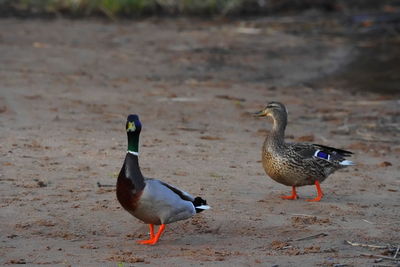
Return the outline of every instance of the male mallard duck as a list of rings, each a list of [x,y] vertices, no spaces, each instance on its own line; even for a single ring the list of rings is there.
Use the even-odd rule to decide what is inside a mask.
[[[127,119],[126,128],[128,139],[128,149],[124,163],[118,177],[117,184],[117,198],[123,208],[131,214],[149,225],[150,229],[150,239],[138,241],[141,244],[156,244],[165,228],[165,225],[173,222],[190,218],[195,214],[209,208],[205,200],[199,197],[195,198],[189,194],[171,185],[156,179],[144,178],[139,167],[138,158],[139,137],[141,129],[141,123],[137,115],[129,115]],[[154,234],[154,225],[161,225],[156,235]]]
[[[320,185],[328,176],[337,170],[345,167],[349,165],[355,165],[350,161],[344,158],[354,153],[353,152],[316,144],[304,143],[285,143],[284,138],[284,134],[287,123],[287,112],[285,107],[282,103],[276,102],[270,102],[264,109],[254,114],[255,116],[260,117],[270,116],[273,120],[273,126],[272,130],[267,136],[263,145],[262,152],[262,162],[266,173],[274,180],[280,183],[288,186],[292,186],[292,195],[288,196],[282,196],[283,199],[297,199],[296,187],[315,184],[317,191],[317,197],[307,201],[320,201],[323,195]]]

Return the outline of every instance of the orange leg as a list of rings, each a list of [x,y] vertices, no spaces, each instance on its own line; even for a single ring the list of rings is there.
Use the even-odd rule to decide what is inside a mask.
[[[288,196],[281,196],[282,199],[285,199],[294,200],[298,198],[298,195],[297,195],[295,186],[292,186],[292,195]]]
[[[153,239],[155,237],[154,230],[154,224],[149,224],[150,232],[150,239]]]
[[[156,235],[154,235],[154,225],[150,224],[150,239],[148,240],[143,240],[137,241],[137,243],[142,244],[146,244],[153,245],[157,243],[160,237],[164,231],[165,229],[165,224],[162,224],[159,229]],[[152,235],[152,228],[153,230],[153,238]]]
[[[317,190],[317,197],[313,199],[307,199],[307,201],[312,202],[318,202],[322,199],[323,195],[323,193],[321,189],[319,181],[315,181],[315,185]]]

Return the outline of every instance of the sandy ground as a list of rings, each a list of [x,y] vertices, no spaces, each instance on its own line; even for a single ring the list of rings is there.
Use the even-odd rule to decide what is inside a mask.
[[[221,265],[230,266],[395,266],[396,261],[384,260],[379,263],[363,254],[394,256],[390,249],[374,249],[346,244],[344,240],[376,245],[400,246],[399,95],[380,95],[338,86],[324,86],[323,78],[347,65],[354,57],[355,44],[342,36],[313,32],[318,27],[331,30],[340,27],[330,20],[294,20],[290,17],[229,22],[215,22],[157,19],[116,23],[58,20],[51,21],[2,19],[0,25],[0,208],[0,265],[24,263],[31,265],[75,266],[155,266]],[[155,247],[136,245],[135,240],[146,237],[148,228],[119,207],[114,188],[98,188],[97,183],[114,185],[126,151],[125,119],[130,112],[139,114],[143,124],[140,161],[144,175],[161,179],[207,199],[212,209],[187,220],[169,225],[160,242]],[[265,134],[272,124],[266,119],[254,119],[249,113],[259,110],[270,100],[282,101],[289,109],[289,123],[286,133],[289,141],[309,141],[353,150],[356,166],[335,173],[322,184],[325,196],[320,203],[307,203],[304,199],[314,197],[315,189],[309,186],[298,189],[301,199],[296,201],[280,200],[279,195],[290,193],[290,188],[276,183],[266,176],[260,162],[261,148]],[[311,86],[316,79],[318,86]]]

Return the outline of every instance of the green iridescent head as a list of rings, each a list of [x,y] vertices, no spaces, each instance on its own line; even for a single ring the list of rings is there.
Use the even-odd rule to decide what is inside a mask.
[[[132,114],[128,116],[126,124],[126,129],[128,137],[128,152],[133,154],[138,155],[139,151],[138,152],[139,144],[139,137],[141,130],[142,126],[140,121],[138,115],[134,114]]]

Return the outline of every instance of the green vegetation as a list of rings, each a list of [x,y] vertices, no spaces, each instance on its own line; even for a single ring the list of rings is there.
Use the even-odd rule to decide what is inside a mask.
[[[29,16],[35,15],[39,16],[48,15],[65,15],[78,17],[94,15],[104,15],[111,18],[121,17],[132,17],[155,14],[160,15],[220,15],[257,14],[265,14],[281,10],[294,9],[296,10],[313,7],[325,9],[334,9],[338,0],[300,0],[295,1],[291,0],[0,0],[0,16],[8,15]]]
[[[315,8],[327,11],[347,10],[350,8],[357,8],[361,7],[366,8],[380,8],[392,0],[354,0],[350,1],[342,0],[0,0],[0,16],[14,15],[21,16],[48,16],[65,15],[75,17],[81,17],[95,15],[107,16],[111,18],[122,17],[136,17],[146,15],[237,15],[249,14],[250,15],[261,14],[268,14],[283,11],[297,11],[311,8]]]
[[[246,6],[255,6],[264,1],[250,0],[0,0],[0,13],[3,15],[50,15],[65,14],[73,16],[105,15],[112,18],[119,16],[135,16],[155,14],[166,14],[170,15],[181,14],[199,14],[203,15],[224,14],[235,14],[242,10]]]

